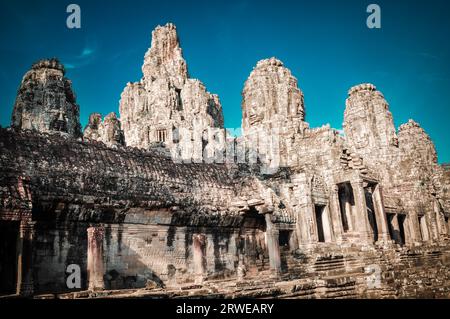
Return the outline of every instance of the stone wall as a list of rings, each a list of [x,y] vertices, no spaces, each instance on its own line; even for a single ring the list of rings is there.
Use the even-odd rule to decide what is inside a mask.
[[[233,171],[220,164],[203,165],[195,164],[175,164],[170,158],[157,153],[130,148],[110,149],[102,143],[91,143],[25,132],[16,134],[7,128],[0,131],[2,148],[2,171],[6,174],[14,174],[28,178],[34,202],[44,205],[45,199],[51,196],[68,202],[65,208],[67,214],[74,214],[73,218],[82,219],[92,213],[99,214],[110,209],[116,212],[128,208],[157,208],[180,207],[180,209],[196,210],[200,212],[204,210],[220,212],[227,209],[234,193],[232,181]],[[69,204],[80,200],[80,205],[74,206]],[[121,218],[109,212],[111,218]],[[53,207],[52,211],[57,212],[62,209]],[[52,207],[44,207],[47,212]]]
[[[145,287],[147,280],[166,285],[180,284],[194,280],[193,235],[200,234],[205,237],[203,263],[204,270],[199,278],[221,278],[234,275],[241,259],[245,258],[248,272],[263,267],[259,255],[256,255],[259,229],[251,217],[247,217],[239,206],[231,204],[235,194],[232,169],[216,164],[177,164],[160,154],[124,147],[108,148],[102,143],[80,141],[24,131],[18,133],[8,129],[0,129],[2,185],[0,206],[2,219],[12,220],[12,212],[17,211],[18,218],[26,212],[32,212],[34,224],[33,272],[35,292],[57,292],[66,291],[67,265],[76,264],[82,268],[83,288],[87,288],[87,229],[92,226],[105,228],[104,246],[105,278],[105,288],[120,288]],[[27,181],[26,185],[28,197],[20,193],[22,179]],[[258,253],[265,255],[265,248],[261,245]]]
[[[212,227],[201,228],[160,225],[149,225],[145,219],[138,223],[102,224],[105,231],[103,243],[104,281],[104,288],[109,290],[114,289],[144,288],[149,285],[175,287],[185,284],[193,284],[208,280],[236,277],[240,256],[246,255],[247,271],[256,273],[260,270],[268,270],[268,262],[256,255],[257,247],[251,243],[256,238],[250,229],[246,232],[236,228],[222,228]],[[55,223],[40,221],[36,224],[33,256],[34,288],[35,293],[63,292],[68,291],[66,281],[69,274],[65,271],[69,265],[75,264],[81,267],[82,290],[88,289],[87,270],[87,233],[90,223]],[[204,255],[202,259],[203,273],[196,273],[193,242],[193,235],[203,233],[205,237]],[[239,240],[243,235],[250,241],[246,243]]]

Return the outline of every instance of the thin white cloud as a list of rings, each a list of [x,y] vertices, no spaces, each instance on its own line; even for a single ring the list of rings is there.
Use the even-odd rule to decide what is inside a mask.
[[[75,55],[63,60],[63,64],[64,64],[66,69],[77,69],[88,65],[95,61],[97,54],[98,50],[96,41],[88,40],[85,45],[79,54]]]
[[[77,67],[74,65],[69,63],[65,63],[63,62],[65,69],[74,69]]]
[[[93,53],[94,55],[94,50],[90,48],[86,48],[88,47],[84,48],[80,56],[80,58],[91,56]]]

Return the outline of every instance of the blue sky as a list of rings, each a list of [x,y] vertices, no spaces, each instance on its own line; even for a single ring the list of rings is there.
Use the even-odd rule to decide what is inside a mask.
[[[34,61],[47,57],[58,57],[67,66],[67,75],[72,81],[81,109],[81,122],[84,127],[91,112],[107,113],[118,110],[120,95],[127,82],[140,80],[143,57],[150,44],[152,29],[159,24],[176,23],[191,77],[199,78],[211,92],[219,94],[223,106],[226,126],[232,128],[241,127],[241,93],[245,80],[258,60],[273,56],[280,58],[298,79],[300,88],[305,94],[307,121],[314,127],[329,123],[336,128],[341,129],[348,88],[362,82],[373,82],[387,98],[397,127],[412,117],[423,126],[436,144],[440,162],[450,162],[450,40],[450,0],[365,1],[355,0],[282,1],[227,1],[128,0],[90,1],[73,0],[69,1],[43,0],[38,1],[2,0],[0,6],[0,125],[8,126],[16,93],[22,77]],[[81,5],[82,29],[75,30],[66,28],[66,8],[71,2]],[[378,30],[366,28],[366,6],[376,2],[381,8],[382,28]]]

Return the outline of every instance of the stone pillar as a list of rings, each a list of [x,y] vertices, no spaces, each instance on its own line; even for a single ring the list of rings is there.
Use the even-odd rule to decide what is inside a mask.
[[[203,282],[205,270],[204,266],[205,256],[206,240],[206,236],[202,234],[194,234],[193,237],[193,260],[194,268],[195,282],[199,284]]]
[[[318,242],[318,238],[317,227],[315,212],[315,207],[313,203],[309,197],[308,202],[308,203],[305,208],[306,229],[307,242],[305,243],[309,246],[311,246],[314,244]]]
[[[424,242],[431,242],[432,240],[432,234],[430,230],[430,224],[429,215],[430,214],[426,213],[420,217],[420,221],[419,225],[421,230],[423,243]]]
[[[426,215],[428,216],[429,232],[430,241],[435,242],[437,242],[439,239],[439,230],[438,226],[437,215],[435,211],[433,210],[431,211],[429,211]]]
[[[356,209],[356,219],[355,221],[356,225],[356,229],[353,230],[359,233],[360,238],[363,243],[373,243],[373,238],[371,234],[370,229],[369,222],[367,214],[367,205],[365,197],[364,187],[362,179],[351,183],[353,190]]]
[[[281,262],[279,244],[279,232],[274,226],[271,219],[272,214],[265,214],[266,226],[266,230],[267,242],[269,257],[270,267],[276,276],[281,273]]]
[[[29,296],[33,295],[34,291],[32,253],[33,255],[33,240],[35,233],[35,222],[28,221],[21,221],[20,225],[19,236],[18,250],[17,279],[17,294],[24,296]]]
[[[358,215],[355,213],[355,209],[357,209],[357,206],[353,205],[351,205],[350,200],[350,198],[354,198],[352,199],[355,200],[355,196],[353,186],[352,188],[350,183],[345,183],[345,195],[344,193],[345,199],[344,205],[345,209],[345,216],[347,220],[348,228],[349,232],[355,232],[358,230],[356,225],[357,221],[356,220]]]
[[[410,213],[406,213],[405,216],[403,223],[403,226],[405,234],[405,245],[413,245],[415,241],[415,236],[412,230],[411,223],[411,218]],[[400,225],[400,217],[398,214],[397,219]]]
[[[392,227],[394,231],[392,240],[393,240],[397,243],[401,243],[402,241],[402,239],[400,233],[400,229],[399,218],[398,214],[394,214],[392,220]],[[405,242],[402,243],[405,244]],[[406,237],[406,234],[405,235]]]
[[[88,285],[88,289],[92,291],[104,290],[104,277],[103,247],[104,231],[104,227],[90,227],[87,229],[88,237],[87,269]]]
[[[330,212],[329,205],[326,205],[323,209],[322,218],[323,230],[324,232],[325,242],[333,242],[335,237],[334,236],[331,218],[331,214]]]
[[[310,248],[317,240],[315,239],[316,233],[315,228],[314,205],[308,201],[309,203],[301,205],[298,209],[299,212],[297,216],[296,228],[299,246],[300,247],[305,247]]]
[[[387,217],[385,211],[383,200],[382,189],[378,183],[374,188],[373,195],[373,200],[375,212],[378,228],[378,240],[381,240],[386,243],[390,241],[389,231],[388,226]]]
[[[448,234],[448,230],[444,215],[441,211],[439,201],[435,199],[434,204],[434,211],[436,219],[437,226],[438,232],[438,240],[441,241]]]
[[[334,186],[331,193],[330,199],[330,203],[329,207],[331,219],[332,228],[334,231],[335,241],[340,244],[343,240],[343,234],[344,232],[342,223],[340,203],[339,202],[339,189],[337,185],[334,185]]]
[[[306,234],[305,225],[305,220],[303,212],[303,208],[297,207],[296,218],[296,223],[295,227],[297,236],[298,243],[298,247],[302,247],[306,242],[306,237],[305,232]]]
[[[408,221],[411,238],[411,241],[415,243],[421,243],[423,239],[421,235],[421,231],[417,211],[413,210],[410,210],[407,217]]]

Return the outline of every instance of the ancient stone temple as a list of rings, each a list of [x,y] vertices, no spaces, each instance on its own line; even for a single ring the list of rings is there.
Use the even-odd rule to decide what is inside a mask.
[[[242,137],[230,137],[225,133],[221,106],[218,97],[207,92],[201,82],[189,78],[174,24],[155,28],[150,49],[145,56],[142,80],[127,85],[120,98],[120,120],[113,112],[104,118],[93,112],[82,136],[79,128],[78,107],[63,68],[56,60],[44,60],[34,65],[21,84],[12,117],[12,127],[0,129],[0,271],[1,294],[19,294],[23,296],[71,298],[91,296],[154,297],[184,297],[188,296],[310,298],[383,298],[450,297],[450,167],[438,164],[434,144],[421,126],[412,120],[396,129],[388,102],[373,84],[359,84],[349,90],[344,115],[344,135],[328,125],[313,129],[306,121],[306,106],[296,78],[280,60],[272,58],[258,62],[245,83],[242,95]],[[221,153],[227,161],[209,161],[211,153]],[[69,284],[78,268],[80,287]]]

